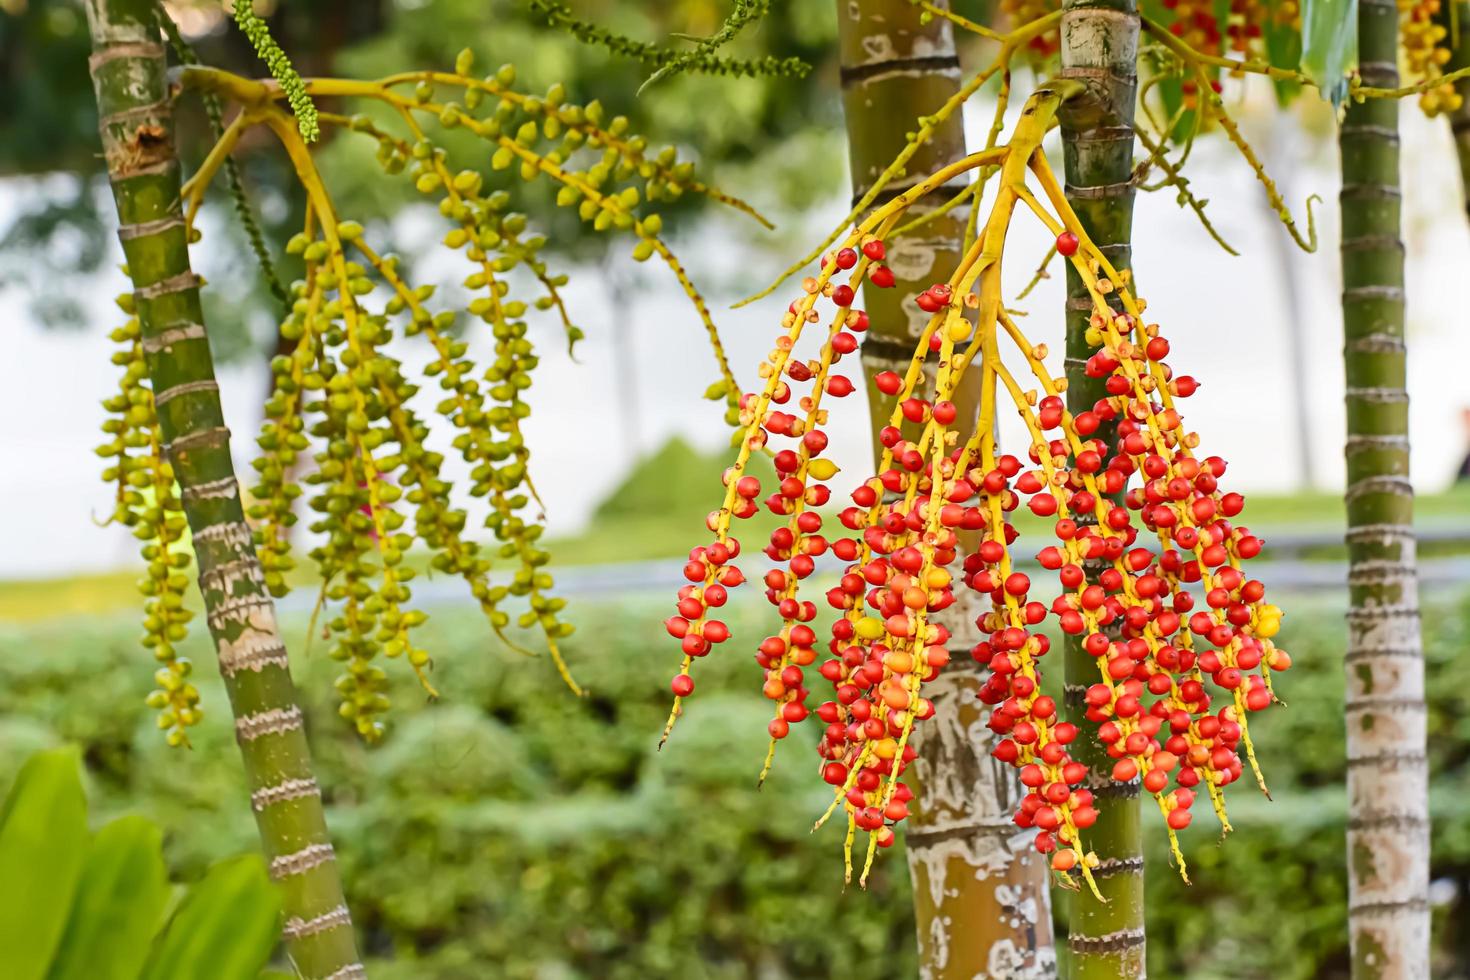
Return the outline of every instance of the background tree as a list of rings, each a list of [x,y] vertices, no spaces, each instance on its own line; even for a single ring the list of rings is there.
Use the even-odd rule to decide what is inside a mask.
[[[921,975],[927,978],[1044,975],[1055,972],[1046,866],[1010,818],[1020,794],[1013,772],[989,755],[995,739],[976,737],[984,731],[979,704],[980,667],[968,654],[980,637],[975,628],[976,607],[962,602],[950,619],[953,658],[934,697],[937,714],[915,737],[919,755],[913,782],[918,796],[904,841],[914,893]],[[966,142],[958,112],[938,124],[909,160],[907,175],[869,193],[908,142],[911,129],[958,95],[962,72],[950,22],[930,16],[906,0],[840,0],[835,4],[841,53],[843,98],[854,203],[885,204],[920,178],[964,157]],[[915,297],[953,274],[962,255],[966,228],[964,209],[933,215],[959,188],[944,185],[913,204],[912,215],[934,219],[886,242],[897,280],[891,289],[866,284],[862,296],[873,325],[862,348],[877,461],[885,448],[876,438],[897,401],[873,383],[879,373],[905,370],[927,318],[913,306]],[[961,402],[973,413],[980,397],[977,377],[968,384]]]

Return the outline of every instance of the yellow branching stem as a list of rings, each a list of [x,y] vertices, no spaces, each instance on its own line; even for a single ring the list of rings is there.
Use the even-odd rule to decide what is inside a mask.
[[[927,0],[909,0],[913,5],[917,6],[929,16],[943,18],[961,29],[985,38],[1002,41],[1006,40],[1006,35],[978,23],[955,13],[947,7],[941,7]]]
[[[1241,570],[1261,542],[1234,521],[1243,499],[1218,489],[1225,461],[1195,456],[1199,436],[1185,430],[1175,404],[1197,386],[1167,367],[1168,345],[1118,272],[1089,239],[1039,148],[1062,102],[1083,92],[1082,82],[1045,82],[1027,101],[1010,140],[927,176],[841,234],[784,314],[775,346],[760,367],[763,389],[740,396],[740,450],[725,477],[725,499],[709,519],[710,543],[694,549],[668,630],[683,648],[665,740],[696,686],[691,666],[730,639],[718,610],[744,580],[734,524],[756,513],[763,490],[744,470],[751,454],[784,437],[796,443],[773,453],[779,485],[763,504],[787,520],[764,551],[776,564],[761,577],[782,627],[758,645],[765,697],[777,703],[765,771],[792,726],[814,713],[826,726],[818,748],[834,799],[815,825],[845,813],[844,868],[864,884],[878,850],[891,844],[911,796],[899,778],[914,756],[909,736],[934,711],[924,686],[948,662],[947,632],[931,619],[967,587],[992,599],[973,656],[992,670],[981,694],[998,737],[995,756],[1017,766],[1028,792],[1016,817],[1065,884],[1096,888],[1097,857],[1083,840],[1098,817],[1084,766],[1066,748],[1080,734],[1040,690],[1041,661],[1050,645],[1036,628],[1051,615],[1097,659],[1097,681],[1085,690],[1085,712],[1114,761],[1113,780],[1142,782],[1164,821],[1174,864],[1187,875],[1178,839],[1201,784],[1227,831],[1222,789],[1242,776],[1244,756],[1260,780],[1246,716],[1276,703],[1264,674],[1290,664],[1273,642],[1282,614]],[[812,510],[828,500],[824,394],[841,396],[853,388],[836,370],[867,327],[867,314],[854,308],[856,285],[889,283],[884,241],[915,201],[958,176],[996,171],[995,199],[952,277],[929,287],[914,300],[928,316],[906,370],[880,373],[877,388],[896,402],[874,475],[858,484],[837,520],[851,537],[823,538],[824,520]],[[1106,381],[1107,396],[1074,417],[1061,398],[1068,383],[1046,369],[1047,347],[1027,340],[1001,302],[1002,259],[1016,209],[1040,219],[1087,288],[1096,353],[1086,371]],[[833,685],[833,699],[809,710],[805,668],[816,664],[815,604],[801,597],[815,556],[831,549],[846,569],[825,600],[839,611],[819,674]],[[1036,515],[1056,518],[1055,541],[1036,557],[1063,585],[1050,606],[1030,598],[1034,583],[1012,565],[1017,532],[1006,516],[1025,500]],[[1002,389],[1027,427],[1029,445],[1023,457],[1001,453],[993,426]],[[971,425],[960,419],[951,395],[970,370],[980,370],[981,398]],[[1009,337],[1041,391],[1023,389],[1000,355],[999,335]],[[809,323],[828,323],[815,358],[796,354]],[[979,531],[981,544],[958,568],[958,530]],[[1096,435],[1104,423],[1118,427],[1116,454]],[[1207,603],[1197,610],[1186,583],[1201,582]],[[860,868],[851,854],[860,832],[868,836]],[[800,416],[783,408],[799,396]]]
[[[1140,98],[1160,135],[1155,139],[1140,131],[1136,135],[1150,153],[1144,169],[1157,165],[1165,176],[1152,189],[1171,187],[1176,189],[1181,205],[1190,207],[1214,240],[1232,254],[1238,254],[1221,237],[1204,213],[1204,203],[1192,194],[1182,170],[1198,133],[1209,122],[1216,121],[1260,182],[1272,208],[1295,243],[1304,251],[1315,252],[1317,245],[1313,198],[1307,200],[1307,235],[1303,236],[1275,184],[1228,112],[1210,73],[1215,68],[1239,74],[1258,74],[1277,80],[1312,85],[1311,80],[1297,72],[1277,68],[1262,60],[1225,58],[1201,52],[1163,27],[1144,17],[1141,28],[1161,46],[1151,50],[1164,62],[1173,61],[1172,65],[1161,66],[1161,76],[1176,75],[1195,87],[1196,95],[1193,104],[1193,125],[1179,161],[1169,162],[1164,146],[1181,117],[1177,114],[1167,127],[1161,127],[1148,109],[1145,97],[1151,86],[1146,84]]]
[[[1192,210],[1209,235],[1231,256],[1240,255],[1217,231],[1205,213],[1206,201],[1198,198],[1189,188],[1188,179],[1184,177],[1178,165],[1171,163],[1167,156],[1166,144],[1162,138],[1156,141],[1141,129],[1136,129],[1135,136],[1149,153],[1149,157],[1136,171],[1137,177],[1142,177],[1152,166],[1157,166],[1165,175],[1156,188],[1168,186],[1176,189],[1179,204]]]
[[[1275,184],[1227,111],[1220,96],[1208,87],[1208,80],[1201,68],[1197,73],[1203,86],[1202,91],[1211,118],[1219,123],[1228,138],[1250,167],[1265,191],[1270,205],[1293,240],[1304,252],[1316,252],[1317,238],[1313,203],[1321,200],[1315,195],[1309,196],[1306,201],[1307,237],[1302,236],[1290,211]]]
[[[309,200],[304,228],[287,247],[306,265],[281,330],[290,350],[271,364],[276,383],[261,436],[254,515],[267,588],[278,595],[289,589],[295,564],[285,528],[296,519],[289,501],[305,492],[323,543],[311,552],[324,582],[318,608],[345,671],[338,683],[343,714],[367,740],[381,737],[390,683],[378,657],[406,660],[430,698],[432,659],[414,638],[426,615],[411,606],[416,567],[405,558],[417,544],[427,547],[431,568],[463,578],[496,634],[514,649],[529,652],[509,636],[512,599],[523,604],[515,625],[538,632],[559,674],[580,695],[559,647],[570,631],[541,545],[545,509],[532,481],[524,423],[530,411],[524,397],[538,362],[526,320],[533,309],[554,316],[571,347],[582,335],[561,295],[567,276],[553,272],[540,253],[546,243],[515,210],[508,189],[492,189],[476,169],[455,170],[429,128],[469,130],[491,146],[492,169],[554,184],[560,206],[573,207],[595,230],[630,234],[638,261],[657,256],[670,268],[709,332],[731,418],[738,415],[738,391],[706,302],[661,236],[662,222],[651,203],[699,193],[770,225],[750,206],[701,182],[671,148],[656,152],[619,117],[606,121],[600,104],[572,104],[558,85],[539,98],[517,91],[509,65],[485,78],[473,77],[467,52],[454,72],[411,72],[371,82],[315,78],[301,83],[306,96],[373,101],[390,109],[390,121],[326,112],[318,120],[376,140],[380,165],[390,174],[405,173],[446,219],[445,248],[462,253],[470,268],[463,284],[473,297],[462,311],[432,307],[434,288],[410,284],[397,259],[374,248],[361,224],[339,217],[325,178],[282,102],[281,86],[192,65],[182,71],[184,87],[225,98],[238,110],[182,194],[190,233],[207,189],[245,133],[258,125],[272,132],[285,152]],[[467,535],[467,510],[452,505],[441,453],[429,449],[430,419],[416,408],[419,389],[393,352],[404,339],[423,336],[434,354],[424,372],[442,391],[433,411],[453,428],[453,447],[470,466],[468,489],[487,511],[485,522],[497,542],[488,549]],[[470,361],[471,340],[456,337],[454,322],[464,314],[485,324],[493,346],[483,366]],[[523,301],[511,287],[515,270],[524,269],[540,293]],[[294,482],[295,462],[305,452],[316,461],[301,487]],[[167,716],[190,723],[174,702],[190,689],[176,684]],[[509,565],[503,580],[492,572],[496,557]],[[462,102],[441,101],[439,92],[460,94]]]
[[[1242,59],[1211,55],[1200,51],[1181,38],[1174,35],[1169,29],[1144,16],[1141,20],[1141,29],[1156,42],[1166,48],[1182,61],[1192,66],[1216,68],[1237,74],[1258,74],[1275,80],[1293,82],[1309,87],[1316,87],[1310,77],[1297,71],[1277,67],[1262,59]]]
[[[906,165],[920,146],[929,139],[941,123],[958,111],[987,82],[999,73],[1008,72],[1011,61],[1020,50],[1033,39],[1052,29],[1060,22],[1061,12],[1057,11],[1003,35],[1001,49],[991,64],[964,84],[959,91],[932,114],[917,121],[917,128],[905,148],[878,177],[832,233],[816,248],[786,270],[764,290],[740,301],[735,306],[740,307],[770,295],[794,274],[814,261],[827,249],[839,240],[858,217],[868,212],[881,193],[904,174]]]
[[[1349,91],[1350,97],[1360,102],[1372,99],[1385,99],[1396,100],[1418,94],[1422,94],[1470,77],[1470,66],[1406,86],[1385,88],[1354,84]]]
[[[432,117],[447,128],[463,127],[498,146],[492,162],[497,170],[519,162],[522,179],[545,175],[563,188],[557,203],[579,207],[579,213],[599,231],[627,229],[640,239],[632,254],[639,262],[657,254],[674,274],[708,332],[726,393],[738,391],[707,303],[660,235],[663,224],[656,212],[639,216],[633,211],[644,198],[650,202],[689,193],[699,193],[749,215],[768,227],[770,223],[748,204],[693,179],[691,165],[677,163],[671,148],[649,158],[645,139],[627,134],[627,121],[619,116],[603,127],[603,109],[595,102],[585,107],[567,103],[559,85],[540,99],[512,90],[515,71],[508,66],[481,80],[465,74],[426,71],[397,74],[374,81],[314,78],[305,80],[306,91],[313,96],[367,99],[391,106],[411,129],[417,129],[416,114]],[[243,104],[258,104],[283,97],[273,83],[249,81],[215,69],[186,69],[183,84],[222,95]],[[603,151],[596,162],[579,172],[562,165],[581,149]],[[438,86],[464,88],[465,104],[435,102],[433,92]],[[384,140],[381,131],[366,117],[348,117],[348,127]],[[496,110],[481,119],[473,111],[487,98],[495,99]],[[640,180],[643,192],[634,184],[606,194],[604,184]],[[518,112],[529,118],[512,132],[508,122]],[[549,152],[536,149],[536,142],[559,140]],[[397,89],[413,84],[413,96],[401,95]],[[323,121],[341,121],[344,117],[328,114]]]

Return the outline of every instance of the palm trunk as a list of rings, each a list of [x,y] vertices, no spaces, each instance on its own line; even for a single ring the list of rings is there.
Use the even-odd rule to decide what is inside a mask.
[[[990,757],[991,740],[977,697],[981,676],[968,650],[978,641],[973,620],[979,610],[962,602],[947,623],[954,635],[952,662],[931,684],[936,716],[914,733],[919,756],[911,772],[916,798],[907,826],[906,845],[915,901],[921,977],[929,980],[983,976],[1051,977],[1055,970],[1046,864],[1011,821],[1020,797],[1015,771]],[[940,18],[922,25],[920,9],[905,0],[837,0],[842,76],[854,199],[861,197],[903,148],[919,117],[933,112],[959,90],[960,70],[949,23]],[[872,324],[861,351],[876,432],[887,420],[894,401],[880,394],[870,381],[881,370],[905,371],[927,316],[912,301],[921,290],[950,276],[962,255],[964,208],[887,242],[897,286],[889,290],[865,286],[864,299]],[[958,112],[938,129],[876,201],[878,205],[965,153],[963,132]],[[915,216],[938,206],[961,188],[943,188],[910,209]]]
[[[172,109],[165,79],[165,61],[150,0],[88,0],[87,9],[94,51],[90,64],[99,110],[101,137],[120,221],[120,231],[161,428],[193,535],[208,624],[231,702],[255,815],[272,874],[282,888],[286,919],[283,930],[290,955],[303,977],[340,979],[364,976],[329,839],[287,657],[243,514],[200,304],[199,279],[190,270],[186,233],[179,207],[180,171],[172,136]]]
[[[1409,474],[1408,397],[1405,387],[1404,250],[1401,242],[1397,102],[1371,99],[1350,106],[1340,130],[1343,185],[1341,195],[1347,426],[1346,446],[1349,585],[1347,693],[1349,923],[1354,978],[1427,978],[1429,941],[1426,716]],[[1396,87],[1397,7],[1391,0],[1358,0],[1360,73],[1366,85]]]
[[[1068,201],[1094,242],[1119,271],[1131,267],[1133,132],[1139,23],[1133,0],[1065,0],[1061,32],[1061,76],[1081,79],[1089,86],[1089,97],[1067,105],[1061,114]],[[1087,687],[1099,680],[1096,658],[1086,653],[1077,639],[1069,638],[1065,646],[1066,700],[1072,720],[1084,729],[1075,756],[1093,769],[1086,784],[1095,792],[1100,816],[1087,841],[1101,861],[1094,873],[1106,902],[1101,904],[1084,888],[1072,893],[1069,921],[1069,976],[1081,980],[1145,976],[1144,877],[1138,781],[1122,785],[1111,780],[1112,763],[1096,736],[1096,727],[1083,717],[1082,697]],[[1083,363],[1094,351],[1085,338],[1092,306],[1085,284],[1069,265],[1067,269],[1067,401],[1073,414],[1089,408],[1105,394],[1101,379],[1089,379]]]

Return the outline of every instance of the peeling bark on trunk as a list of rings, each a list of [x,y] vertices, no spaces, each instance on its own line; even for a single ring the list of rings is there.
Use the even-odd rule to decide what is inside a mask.
[[[1089,97],[1072,101],[1060,111],[1068,199],[1091,238],[1118,270],[1131,268],[1132,175],[1139,20],[1132,0],[1064,0],[1061,28],[1061,76],[1086,82]],[[1082,698],[1088,686],[1099,680],[1096,658],[1086,653],[1078,639],[1068,637],[1065,646],[1066,701],[1070,717],[1082,730],[1074,756],[1092,769],[1086,784],[1097,796],[1098,821],[1087,840],[1102,862],[1094,874],[1106,902],[1100,904],[1085,888],[1072,893],[1070,903],[1068,976],[1078,980],[1144,977],[1145,973],[1144,876],[1138,782],[1118,784],[1111,779],[1112,762],[1097,739],[1097,725],[1083,718]],[[1067,403],[1073,414],[1089,409],[1104,393],[1101,379],[1087,378],[1083,366],[1094,350],[1085,339],[1092,305],[1082,278],[1067,265]],[[1098,435],[1112,442],[1109,430]]]
[[[914,731],[919,756],[909,778],[917,797],[906,825],[906,846],[915,899],[921,976],[927,980],[1039,980],[1056,975],[1046,865],[1011,820],[1021,792],[1014,771],[989,757],[995,736],[986,728],[978,695],[981,669],[968,653],[978,639],[974,620],[980,609],[968,596],[944,620],[953,633],[951,665],[931,684],[936,716]],[[902,149],[919,116],[931,113],[959,89],[960,69],[949,24],[941,18],[921,25],[921,11],[906,0],[837,0],[842,76],[854,198],[858,200]],[[873,323],[861,349],[875,431],[886,423],[894,401],[878,392],[871,379],[882,370],[905,371],[927,316],[912,302],[919,292],[951,275],[961,256],[965,208],[888,242],[888,262],[897,279],[894,289],[864,288],[864,303]],[[876,201],[880,204],[965,153],[963,131],[958,113],[937,130]],[[963,187],[942,188],[910,209],[914,217],[938,206]],[[978,389],[956,398],[962,413],[975,414]]]
[[[243,513],[200,303],[199,279],[191,270],[179,198],[180,169],[173,139],[172,107],[165,81],[165,62],[151,0],[88,0],[87,10],[94,50],[90,63],[99,110],[101,138],[120,222],[119,233],[128,265],[159,422],[193,536],[207,621],[231,704],[256,820],[271,873],[283,891],[283,936],[297,969],[310,980],[346,980],[366,976],[358,958],[285,650]]]
[[[1428,851],[1426,714],[1409,472],[1408,395],[1405,389],[1404,249],[1401,241],[1397,103],[1391,99],[1350,104],[1340,131],[1343,297],[1347,417],[1346,441],[1349,590],[1346,708],[1349,816],[1348,829],[1349,921],[1353,976],[1365,980],[1417,980],[1429,977]],[[1367,86],[1397,86],[1397,8],[1392,0],[1358,0],[1360,73]]]

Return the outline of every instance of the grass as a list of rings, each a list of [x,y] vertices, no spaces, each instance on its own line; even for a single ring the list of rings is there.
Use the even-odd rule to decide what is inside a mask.
[[[675,439],[645,461],[599,505],[587,530],[575,535],[545,541],[553,557],[552,568],[685,557],[690,547],[705,541],[704,518],[712,502],[699,496],[701,488],[719,488],[719,475],[726,463],[725,453],[701,454]],[[48,579],[0,581],[0,622],[35,622],[58,617],[95,614],[133,607],[138,601],[135,583],[140,570],[129,569]],[[1269,540],[1270,533],[1331,533],[1343,527],[1346,512],[1340,495],[1321,492],[1279,495],[1248,494],[1246,513],[1249,525]],[[1448,492],[1419,496],[1415,504],[1417,521],[1433,527],[1456,523],[1470,535],[1470,486],[1459,486]],[[775,521],[765,512],[741,526],[739,533],[750,554],[763,545]],[[1050,524],[1021,508],[1013,517],[1024,538],[1035,541],[1047,533]],[[313,590],[320,581],[305,559],[293,587]],[[1328,546],[1307,556],[1320,559],[1342,559],[1343,548]],[[1464,553],[1466,545],[1421,549],[1421,554]],[[420,569],[427,567],[426,555],[411,556],[408,561]],[[763,484],[770,485],[769,467],[760,474]],[[832,503],[846,506],[846,498],[836,497]]]

